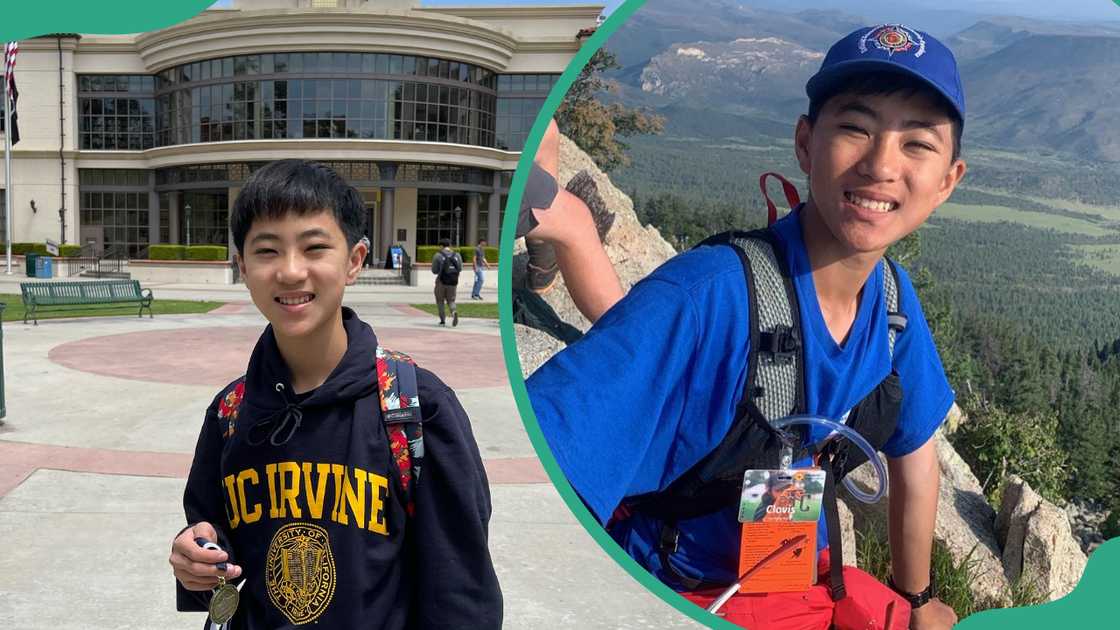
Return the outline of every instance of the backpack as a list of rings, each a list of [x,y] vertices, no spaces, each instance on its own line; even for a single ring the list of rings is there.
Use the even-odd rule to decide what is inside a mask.
[[[423,433],[415,362],[407,355],[378,346],[375,360],[382,421],[386,430],[391,456],[398,470],[402,496],[407,513],[411,517],[415,512],[412,489],[420,477],[424,453]],[[243,376],[218,404],[218,419],[225,423],[223,438],[228,438],[234,433],[239,407],[244,398],[245,382]]]
[[[836,497],[836,484],[852,470],[868,460],[864,453],[846,440],[834,440],[817,447],[803,447],[808,433],[804,431],[793,441],[770,425],[770,421],[787,416],[805,413],[804,353],[796,292],[791,280],[782,246],[768,229],[747,232],[729,232],[713,236],[696,246],[732,246],[741,261],[748,290],[750,329],[747,379],[730,428],[717,447],[663,490],[627,498],[620,513],[639,512],[662,522],[657,548],[663,568],[690,591],[728,586],[683,576],[675,570],[669,558],[677,549],[680,521],[718,512],[738,503],[744,470],[780,468],[783,449],[792,449],[795,461],[810,455],[826,471],[823,505],[832,557],[830,580],[832,598],[836,601],[844,598],[841,532]],[[898,375],[893,371],[848,413],[847,424],[862,435],[878,452],[895,431],[902,395]],[[898,309],[898,279],[895,264],[884,257],[883,281],[888,313],[888,347],[892,358],[896,335],[906,327],[907,319]],[[784,183],[791,208],[797,206],[796,190],[778,174]],[[776,215],[772,208],[771,224]]]
[[[459,281],[459,276],[462,269],[462,264],[456,253],[453,252],[449,255],[443,255],[441,251],[442,259],[441,266],[438,278],[440,283],[444,285],[451,286],[457,285]]]

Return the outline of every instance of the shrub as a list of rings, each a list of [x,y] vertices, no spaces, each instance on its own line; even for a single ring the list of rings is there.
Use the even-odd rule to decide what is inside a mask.
[[[1063,494],[1070,469],[1068,457],[1058,444],[1058,417],[1052,412],[1036,412],[1010,413],[993,404],[986,404],[972,401],[966,410],[970,419],[949,438],[974,473],[982,482],[988,499],[995,505],[999,504],[1004,479],[1010,474],[1017,474],[1030,484],[1044,498],[1059,505],[1065,505]]]
[[[226,246],[204,245],[186,247],[186,259],[190,260],[209,261],[223,261],[228,259],[228,250]]]
[[[59,257],[75,257],[80,256],[82,247],[76,244],[64,244],[59,246]]]
[[[149,259],[154,260],[183,260],[185,257],[185,251],[186,247],[181,245],[167,244],[154,244],[149,247]]]
[[[1120,536],[1120,500],[1117,500],[1112,507],[1101,527],[1101,534],[1107,539],[1114,538]]]
[[[34,253],[47,255],[46,244],[42,243],[12,242],[11,247],[11,251],[13,255],[23,255],[29,253]]]
[[[436,257],[436,252],[442,249],[437,245],[421,245],[417,249],[417,262],[431,262],[431,259]],[[463,257],[463,261],[468,263],[475,261],[475,248],[470,245],[463,245],[463,247],[451,248],[459,252],[459,256]],[[487,262],[497,263],[497,248],[485,247]]]
[[[475,248],[472,246],[465,246],[457,248],[465,263],[472,263],[474,259],[474,254]],[[487,261],[493,263],[497,263],[499,254],[498,253],[498,248],[488,246],[484,248],[484,254]]]
[[[429,263],[433,260],[434,256],[441,248],[438,246],[417,246],[416,263]]]

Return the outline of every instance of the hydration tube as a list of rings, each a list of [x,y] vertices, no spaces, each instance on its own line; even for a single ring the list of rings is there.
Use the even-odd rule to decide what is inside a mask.
[[[858,500],[865,503],[876,503],[886,494],[888,487],[888,479],[885,467],[874,449],[863,436],[848,426],[819,416],[809,415],[799,415],[781,418],[770,422],[771,426],[781,431],[796,425],[811,425],[832,431],[825,439],[833,439],[838,436],[849,439],[867,455],[875,470],[879,481],[877,491],[873,493],[867,493],[861,490],[856,486],[851,478],[845,477],[843,483],[846,489]]]

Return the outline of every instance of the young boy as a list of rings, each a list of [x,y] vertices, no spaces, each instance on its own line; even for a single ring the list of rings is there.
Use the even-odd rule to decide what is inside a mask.
[[[468,419],[453,392],[432,373],[415,367],[424,448],[422,474],[405,481],[400,448],[391,448],[379,394],[386,380],[374,364],[383,360],[374,331],[341,303],[345,287],[355,282],[367,251],[360,241],[364,210],[359,194],[327,167],[296,159],[269,163],[253,175],[238,196],[230,219],[238,265],[255,305],[269,321],[250,358],[247,373],[222,390],[207,410],[183,497],[188,526],[174,539],[170,561],[177,579],[178,610],[206,610],[218,578],[243,579],[239,607],[227,628],[280,628],[316,622],[323,628],[500,628],[503,601],[486,544],[491,505],[485,473]],[[219,544],[221,551],[201,548],[196,538]]]
[[[930,595],[930,557],[940,474],[931,437],[954,401],[914,289],[903,270],[898,270],[898,308],[909,322],[888,347],[888,312],[882,259],[888,247],[919,227],[950,195],[966,171],[959,154],[965,102],[952,52],[929,35],[897,24],[857,30],[835,44],[807,85],[810,112],[797,121],[794,152],[809,181],[809,199],[768,229],[798,299],[804,412],[839,420],[896,372],[902,389],[896,428],[882,447],[890,474],[889,532],[894,591],[852,568],[842,570],[847,595],[833,602],[828,590],[830,562],[824,528],[819,526],[821,583],[806,592],[734,596],[722,611],[727,619],[750,628],[948,628],[957,620],[952,610]],[[715,449],[741,414],[748,374],[751,323],[745,265],[731,246],[704,246],[672,258],[606,311],[584,338],[556,355],[526,382],[538,421],[570,483],[618,543],[653,574],[702,606],[719,594],[694,585],[735,583],[741,532],[735,507],[670,523],[640,511],[616,510],[636,496],[662,492]],[[530,235],[557,243],[566,280],[565,261],[589,260],[596,243],[583,232],[572,231],[562,211],[533,210],[539,225]],[[582,283],[613,282],[613,274],[577,270]]]

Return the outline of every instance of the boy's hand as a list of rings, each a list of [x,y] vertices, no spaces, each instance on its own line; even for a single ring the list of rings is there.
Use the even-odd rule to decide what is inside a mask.
[[[209,522],[200,522],[180,532],[173,542],[169,560],[175,577],[187,590],[196,591],[210,590],[218,584],[218,575],[231,579],[241,576],[241,567],[227,563],[225,572],[219,569],[215,564],[228,561],[228,554],[224,551],[205,549],[195,542],[195,538],[204,538],[210,541],[217,541],[217,532]]]
[[[935,598],[911,612],[910,626],[911,630],[948,630],[956,623],[958,619],[954,609]]]

